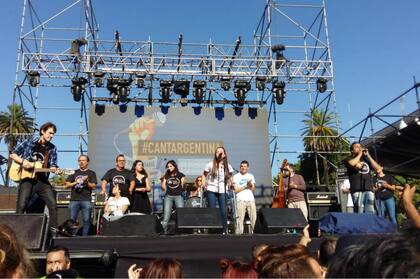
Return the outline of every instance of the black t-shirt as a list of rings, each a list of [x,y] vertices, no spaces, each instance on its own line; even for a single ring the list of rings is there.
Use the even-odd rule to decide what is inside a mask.
[[[130,170],[126,169],[120,171],[114,168],[109,170],[108,170],[101,180],[103,180],[107,181],[110,185],[109,191],[109,195],[112,195],[112,190],[113,186],[118,184],[122,186],[120,188],[121,190],[121,196],[126,197],[130,196],[129,195],[129,190],[130,182],[134,180],[134,176],[132,172]]]
[[[166,174],[165,173],[166,187],[166,194],[172,196],[174,196],[181,195],[181,194],[183,190],[181,184],[181,179],[186,176],[183,173],[179,172],[173,176]]]
[[[362,157],[360,161],[363,165],[360,170],[353,167],[348,164],[348,160],[345,161],[345,162],[350,183],[350,189],[351,193],[363,191],[373,191],[372,182],[371,170],[371,166],[367,160],[365,161]]]
[[[89,188],[87,183],[93,183],[97,184],[97,177],[95,172],[89,169],[84,171],[77,169],[74,174],[68,176],[67,180],[68,182],[83,181],[83,176],[88,176],[88,180],[83,183],[82,184],[78,183],[71,188],[71,201],[91,201],[91,196],[92,190]]]
[[[397,184],[396,183],[393,177],[387,174],[386,174],[382,177],[377,176],[375,180],[376,185],[378,188],[382,186],[376,193],[377,197],[382,200],[385,200],[390,198],[393,197],[393,191],[388,189],[383,188],[382,184],[385,182],[388,184],[393,185]]]

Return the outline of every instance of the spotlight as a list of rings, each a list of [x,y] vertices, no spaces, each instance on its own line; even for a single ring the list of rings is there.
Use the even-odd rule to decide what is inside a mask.
[[[145,83],[146,74],[142,73],[136,75],[136,84],[138,88],[143,88]]]
[[[95,72],[94,75],[94,83],[96,87],[102,87],[103,85],[103,79],[105,74],[102,72]]]
[[[237,99],[237,102],[239,106],[243,106],[245,102],[246,94],[250,89],[250,84],[248,81],[244,80],[235,80],[234,87],[235,87],[235,91],[234,94]]]
[[[401,130],[406,128],[407,126],[406,122],[402,119],[401,119],[399,123],[398,129]]]
[[[193,94],[195,98],[197,103],[200,104],[203,102],[205,94],[206,86],[206,81],[202,80],[196,80],[193,82],[193,86],[194,90]]]
[[[231,87],[230,79],[231,80],[229,77],[222,77],[220,83],[221,81],[221,87],[224,91],[228,91]]]
[[[186,80],[179,80],[174,82],[173,91],[177,94],[181,96],[181,101],[182,99],[186,99],[189,94],[190,81]],[[182,100],[184,101],[186,100]]]
[[[161,80],[160,83],[160,94],[162,98],[163,99],[161,99],[163,103],[169,103],[170,101],[171,92],[171,88],[172,82],[169,80]]]
[[[79,102],[85,89],[85,84],[87,83],[87,79],[83,77],[76,77],[72,79],[71,93],[72,93],[74,101]]]
[[[415,117],[414,120],[416,124],[420,126],[420,121],[419,117]]]
[[[29,71],[27,74],[27,76],[28,82],[31,87],[37,87],[40,81],[40,76],[39,72],[35,71]]]
[[[87,44],[87,40],[83,38],[81,39],[76,39],[72,41],[71,45],[70,54],[74,56],[79,56],[80,54],[80,47]]]
[[[277,69],[279,69],[284,66],[284,65],[287,61],[288,60],[284,57],[283,52],[285,50],[285,46],[281,44],[279,44],[271,47],[272,52],[274,52],[276,56],[275,67]]]
[[[265,87],[266,77],[258,76],[256,78],[256,86],[257,90],[262,91],[266,90],[265,89]]]
[[[285,89],[285,82],[276,80],[277,81],[273,81],[272,86],[272,91],[275,97],[276,101],[277,104],[279,105],[283,104],[285,95],[286,94]]]
[[[318,78],[316,83],[317,85],[317,91],[321,92],[319,93],[324,93],[327,89],[327,79],[325,78],[319,77],[321,78]]]
[[[121,78],[117,80],[117,93],[119,97],[119,101],[122,103],[126,103],[130,90],[130,86],[132,81],[131,77],[130,79],[125,79]]]
[[[130,85],[132,81],[132,79],[117,78],[109,78],[107,81],[107,88],[112,96],[112,102],[115,104],[119,104],[119,102],[123,103],[127,102],[130,89]]]
[[[105,105],[96,104],[95,107],[95,113],[99,116],[103,115],[105,111]]]

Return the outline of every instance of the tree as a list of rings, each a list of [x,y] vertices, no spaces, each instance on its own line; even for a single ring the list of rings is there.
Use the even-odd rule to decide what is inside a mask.
[[[348,151],[348,143],[345,139],[337,137],[338,133],[337,129],[334,127],[336,119],[333,113],[330,113],[324,110],[314,109],[310,114],[306,114],[307,119],[303,120],[304,126],[302,134],[305,151],[309,151],[309,152],[301,155],[301,172],[309,184],[320,184],[320,173],[322,173],[322,182],[327,185],[331,183],[335,183],[335,178],[336,168],[332,166],[338,166],[339,162],[343,159],[343,156],[337,153],[329,153],[327,152]],[[318,165],[318,160],[321,159],[322,165]]]
[[[0,112],[0,141],[3,140],[6,145],[7,143],[9,153],[13,151],[14,148],[19,141],[28,137],[33,133],[35,125],[34,124],[34,118],[30,117],[27,112],[21,106],[16,104],[8,105],[8,112]]]

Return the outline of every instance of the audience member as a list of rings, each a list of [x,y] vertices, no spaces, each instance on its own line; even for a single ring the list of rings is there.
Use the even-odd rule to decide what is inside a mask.
[[[417,252],[415,243],[401,235],[393,236],[380,237],[359,245],[352,245],[343,249],[334,256],[329,265],[327,276],[329,278],[420,278],[420,261]]]
[[[28,253],[21,242],[18,240],[14,231],[6,225],[0,224],[0,278],[27,278],[33,276],[33,267],[30,261]]]
[[[334,237],[328,237],[323,240],[320,245],[318,253],[318,257],[320,265],[325,268],[328,268],[328,266],[335,253],[337,241],[338,239]]]
[[[259,278],[322,278],[324,277],[322,268],[314,258],[305,254],[300,256],[280,257],[275,257],[265,266],[263,268],[259,274]]]
[[[410,219],[414,226],[418,229],[420,229],[420,215],[416,207],[413,203],[413,199],[416,191],[416,185],[409,186],[411,185],[406,184],[402,195],[402,201],[406,214],[407,218]]]
[[[46,262],[46,273],[47,275],[53,272],[60,270],[66,270],[70,269],[71,263],[69,250],[65,247],[60,246],[56,246],[54,247],[49,249],[47,253]]]
[[[128,279],[147,278],[182,278],[183,276],[181,263],[177,260],[173,259],[155,259],[148,264],[145,268],[138,267],[134,264],[129,267],[128,272]]]
[[[252,264],[243,262],[237,260],[233,261],[231,261],[227,259],[221,259],[219,263],[219,266],[222,272],[221,273],[221,278],[258,278],[258,275]]]

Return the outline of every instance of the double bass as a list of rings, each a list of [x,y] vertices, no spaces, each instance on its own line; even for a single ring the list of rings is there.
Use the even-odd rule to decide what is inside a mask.
[[[283,185],[283,171],[285,168],[287,163],[287,159],[284,159],[281,166],[279,171],[278,186],[278,190],[276,194],[273,198],[272,208],[285,208],[285,193]]]

